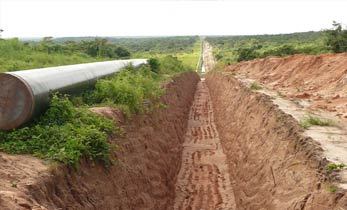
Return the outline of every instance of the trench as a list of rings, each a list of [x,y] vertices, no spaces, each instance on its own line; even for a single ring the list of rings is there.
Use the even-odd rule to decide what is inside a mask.
[[[82,161],[78,169],[61,166],[53,169],[37,171],[32,167],[34,176],[27,176],[30,180],[23,178],[24,185],[18,184],[17,188],[6,188],[8,197],[3,196],[6,191],[0,191],[0,209],[90,209],[203,210],[258,210],[305,209],[316,210],[347,209],[347,200],[345,191],[338,191],[333,193],[328,190],[329,181],[323,170],[326,164],[320,146],[310,138],[304,136],[302,130],[295,119],[282,111],[265,95],[251,91],[231,75],[221,72],[207,73],[206,79],[200,79],[196,73],[185,73],[175,78],[165,86],[167,92],[161,99],[167,108],[156,110],[149,114],[136,116],[127,122],[123,122],[117,111],[105,108],[103,114],[119,120],[124,131],[123,136],[110,136],[110,143],[118,147],[113,156],[118,162],[108,168],[86,160]],[[24,161],[1,161],[0,166],[13,167],[13,174],[17,173]],[[26,159],[25,165],[31,166],[32,160]]]
[[[197,86],[193,104],[190,111],[187,131],[183,145],[183,150],[181,167],[176,184],[176,195],[174,209],[180,210],[187,209],[235,209],[235,201],[227,164],[227,160],[222,147],[220,141],[214,120],[212,105],[208,89],[203,78]]]
[[[186,134],[184,138],[181,165],[175,186],[175,197],[173,209],[178,210],[222,209],[229,210],[240,209],[263,210],[292,209],[346,209],[347,204],[345,190],[333,193],[329,190],[330,185],[329,177],[324,171],[326,162],[319,144],[311,138],[304,135],[302,130],[293,116],[287,114],[271,101],[271,98],[266,95],[252,91],[240,81],[227,73],[212,72],[207,74],[206,81],[203,77],[197,86],[193,103],[190,110]]]

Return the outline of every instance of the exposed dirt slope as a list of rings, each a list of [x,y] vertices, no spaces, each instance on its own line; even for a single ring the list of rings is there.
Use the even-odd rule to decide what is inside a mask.
[[[334,112],[343,118],[347,119],[347,52],[340,54],[330,54],[314,56],[306,55],[296,55],[283,58],[278,58],[272,57],[239,63],[228,67],[226,71],[230,71],[243,74],[264,84],[268,87],[279,91],[284,95],[291,97],[303,98],[312,100],[311,108],[319,108]]]
[[[212,106],[208,89],[204,81],[201,81],[198,85],[194,100],[189,117],[188,128],[183,146],[182,164],[180,172],[177,179],[176,190],[175,209],[180,210],[192,209],[196,210],[205,209],[222,209],[235,210],[235,201],[229,173],[225,155],[220,142],[214,121]]]
[[[259,210],[284,209],[309,209],[314,210],[347,209],[347,197],[344,191],[332,193],[328,189],[330,184],[324,181],[327,177],[322,173],[326,163],[322,156],[320,147],[312,139],[303,136],[303,132],[295,119],[281,111],[278,107],[274,105],[268,96],[252,92],[229,74],[223,73],[209,73],[206,78],[213,104],[216,125],[228,162],[231,181],[234,183],[233,187],[237,209],[255,209]]]
[[[173,206],[173,202],[175,190],[174,185],[179,170],[182,151],[182,145],[187,126],[190,106],[193,100],[196,85],[199,80],[197,73],[185,73],[166,85],[167,92],[162,98],[162,102],[167,104],[167,108],[158,110],[148,115],[136,116],[128,122],[123,125],[124,133],[123,137],[114,136],[110,138],[111,143],[119,146],[114,156],[117,160],[114,165],[108,168],[84,160],[77,170],[60,166],[49,171],[47,167],[43,169],[31,167],[32,175],[25,176],[25,171],[21,171],[21,164],[31,164],[20,158],[10,163],[18,169],[10,172],[19,179],[24,178],[21,182],[26,183],[31,179],[30,185],[19,184],[17,188],[11,187],[9,182],[7,188],[13,191],[12,196],[1,197],[0,209],[38,209],[42,208],[53,209],[154,209],[166,209]],[[109,109],[98,109],[105,115],[119,119],[119,112]],[[2,168],[5,164],[3,159],[0,163],[0,169],[7,170]],[[20,196],[25,197],[19,202]]]

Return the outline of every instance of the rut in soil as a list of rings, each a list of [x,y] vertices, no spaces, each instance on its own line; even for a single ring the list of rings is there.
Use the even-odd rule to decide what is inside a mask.
[[[223,151],[214,121],[212,106],[208,89],[203,79],[198,84],[193,104],[191,108],[190,113],[187,132],[183,146],[182,162],[181,167],[176,184],[176,195],[174,209],[178,210],[189,209],[193,210],[208,209],[216,209],[231,210],[236,209],[235,204],[235,200],[226,161],[226,156]]]

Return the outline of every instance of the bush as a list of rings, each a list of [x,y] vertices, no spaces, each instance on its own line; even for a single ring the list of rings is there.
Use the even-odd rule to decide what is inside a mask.
[[[326,42],[325,42],[328,49],[331,50],[336,53],[346,52],[347,50],[347,30],[342,28],[342,27],[341,23],[338,23],[334,21],[333,24],[333,29],[327,30],[325,31],[326,35]]]
[[[92,113],[86,109],[76,109],[66,97],[59,97],[55,94],[51,101],[50,106],[46,113],[26,127],[8,132],[0,132],[0,148],[2,151],[14,154],[31,154],[37,157],[49,160],[76,165],[82,157],[88,158],[92,160],[99,161],[106,163],[110,163],[110,146],[107,141],[108,134],[114,130],[114,125],[112,121]]]

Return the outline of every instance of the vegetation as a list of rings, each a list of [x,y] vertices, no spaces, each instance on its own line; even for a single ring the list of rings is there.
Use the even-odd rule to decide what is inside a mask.
[[[80,158],[85,157],[94,160],[99,160],[105,163],[109,162],[110,147],[107,141],[107,137],[114,129],[113,123],[105,118],[92,113],[84,108],[75,108],[70,101],[64,96],[59,97],[55,95],[51,99],[50,107],[46,113],[26,127],[9,132],[0,132],[0,149],[6,152],[16,154],[32,154],[37,157],[50,160],[62,162],[68,164],[76,164]]]
[[[44,115],[22,128],[7,132],[0,132],[0,150],[8,153],[17,154],[31,154],[37,157],[52,161],[56,161],[68,164],[76,165],[81,158],[86,158],[96,161],[100,161],[106,164],[110,164],[110,153],[113,149],[107,140],[108,136],[111,132],[119,133],[119,130],[112,121],[92,113],[87,109],[91,106],[108,105],[118,107],[125,111],[129,115],[136,113],[142,113],[157,107],[165,107],[165,105],[160,104],[158,99],[162,95],[163,91],[161,87],[161,83],[171,76],[185,70],[183,64],[175,57],[171,56],[167,56],[158,60],[152,59],[152,65],[146,65],[139,68],[130,67],[109,78],[100,80],[95,84],[95,89],[72,97],[53,95],[49,108]]]
[[[329,185],[331,186],[328,186],[328,191],[332,193],[334,193],[338,190],[337,186],[333,185]]]
[[[346,166],[346,165],[342,163],[338,164],[335,163],[331,163],[327,165],[326,170],[331,173],[331,172],[341,170],[345,168]]]
[[[305,129],[307,129],[312,126],[314,125],[321,126],[332,126],[336,124],[331,120],[329,119],[322,119],[318,117],[310,115],[308,115],[308,116],[301,120],[300,122],[300,126]]]
[[[250,89],[253,90],[258,90],[262,89],[262,85],[261,87],[258,83],[254,82],[252,84],[251,82]]]
[[[200,47],[201,43],[197,37],[172,37],[150,38],[96,38],[92,37],[86,38],[63,38],[55,39],[51,37],[46,37],[39,41],[28,41],[24,42],[17,39],[0,39],[0,72],[21,70],[28,69],[45,67],[80,63],[100,61],[114,59],[137,58],[149,58],[151,57],[160,58],[171,55],[179,58],[187,68],[194,70],[200,54]]]
[[[334,21],[333,24],[333,29],[327,30],[326,31],[327,38],[326,40],[326,44],[328,48],[329,49],[336,53],[346,52],[347,50],[347,30],[342,28],[342,27],[341,23],[338,23]]]
[[[206,39],[214,48],[214,53],[217,60],[225,65],[237,62],[251,60],[257,58],[263,58],[269,56],[284,56],[296,54],[318,54],[332,52],[338,53],[347,51],[347,30],[342,27],[340,23],[333,22],[333,28],[324,31],[316,32],[308,32],[287,34],[269,35],[236,36],[223,36],[207,37]]]

